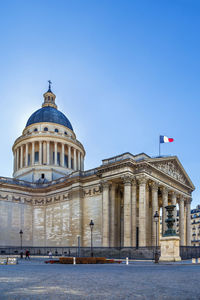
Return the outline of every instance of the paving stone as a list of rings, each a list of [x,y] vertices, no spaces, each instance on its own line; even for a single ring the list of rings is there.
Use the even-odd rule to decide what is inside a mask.
[[[92,265],[75,265],[45,264],[43,258],[31,258],[31,260],[19,260],[19,264],[15,265],[0,265],[0,299],[25,300],[33,299],[42,300],[68,299],[72,300],[81,299],[97,300],[102,299],[116,300],[121,299],[125,300],[128,299],[169,300],[176,299],[181,300],[186,299],[190,300],[195,299],[199,299],[199,279],[200,265],[186,262],[155,265],[153,262],[132,262],[128,265],[124,264]]]

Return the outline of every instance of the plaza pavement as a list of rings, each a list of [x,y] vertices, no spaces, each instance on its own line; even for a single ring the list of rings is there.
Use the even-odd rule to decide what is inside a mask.
[[[195,299],[200,299],[200,265],[187,262],[155,265],[153,262],[139,262],[133,261],[128,265],[124,264],[90,265],[76,265],[44,264],[44,258],[31,258],[31,261],[19,260],[19,265],[0,265],[0,299],[25,300],[33,299],[42,300],[70,299],[74,300],[79,299],[103,299],[107,300],[128,299],[148,299],[152,300],[161,299],[179,299],[181,300],[186,299],[190,300]]]

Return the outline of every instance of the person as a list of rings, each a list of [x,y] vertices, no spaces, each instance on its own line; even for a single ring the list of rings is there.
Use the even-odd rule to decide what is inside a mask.
[[[52,252],[50,250],[49,254],[49,258],[53,259],[52,258]]]
[[[26,249],[25,255],[25,259],[27,259],[27,257],[30,261],[30,252],[27,250]]]
[[[23,250],[21,250],[20,254],[20,258],[23,259]]]

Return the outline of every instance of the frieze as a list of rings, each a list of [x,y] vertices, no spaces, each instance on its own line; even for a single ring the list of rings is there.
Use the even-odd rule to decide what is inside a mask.
[[[54,202],[59,202],[61,197],[59,196],[55,197],[54,198]]]
[[[0,194],[0,199],[4,200],[8,200],[8,195],[5,196],[1,195]]]
[[[63,196],[63,200],[68,200],[69,199],[69,195],[68,194],[64,194]]]
[[[43,199],[35,199],[35,205],[44,205],[45,204],[45,200]]]
[[[18,197],[12,196],[12,200],[18,202],[22,201],[21,200],[21,197]]]
[[[24,199],[24,203],[32,204],[33,201],[31,200],[33,199],[25,198]]]
[[[99,194],[103,193],[102,192],[102,188],[101,185],[96,188],[84,190],[84,196],[93,196]]]
[[[52,203],[53,200],[52,197],[48,197],[47,196],[46,201],[47,204]]]

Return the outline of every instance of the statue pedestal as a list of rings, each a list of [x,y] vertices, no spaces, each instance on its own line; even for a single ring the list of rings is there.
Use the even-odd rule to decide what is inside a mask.
[[[167,237],[162,237],[160,240],[161,251],[161,255],[159,259],[159,261],[177,261],[181,261],[180,252],[180,238],[177,236],[165,236]]]

